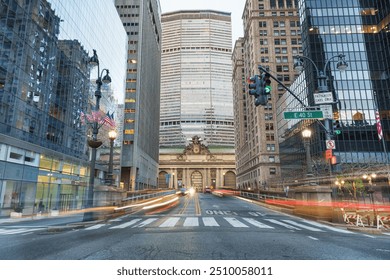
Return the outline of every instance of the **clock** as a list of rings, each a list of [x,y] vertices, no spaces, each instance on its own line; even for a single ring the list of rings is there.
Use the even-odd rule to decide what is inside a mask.
[[[200,146],[198,145],[194,145],[193,150],[193,151],[195,154],[199,154],[200,152]]]

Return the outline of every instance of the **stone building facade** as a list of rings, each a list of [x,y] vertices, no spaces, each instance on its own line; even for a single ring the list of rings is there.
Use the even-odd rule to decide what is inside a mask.
[[[191,141],[184,149],[180,148],[160,148],[160,164],[158,181],[159,188],[169,188],[178,189],[184,187],[194,187],[199,192],[203,191],[208,187],[212,189],[227,188],[236,188],[236,182],[235,159],[234,149],[230,148],[212,148],[203,144],[201,138],[194,136]]]

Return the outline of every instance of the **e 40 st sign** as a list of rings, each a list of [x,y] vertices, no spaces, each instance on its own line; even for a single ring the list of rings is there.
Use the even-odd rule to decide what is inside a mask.
[[[312,111],[298,111],[284,112],[284,119],[322,119],[323,117],[323,112],[319,110],[315,111],[314,110]]]

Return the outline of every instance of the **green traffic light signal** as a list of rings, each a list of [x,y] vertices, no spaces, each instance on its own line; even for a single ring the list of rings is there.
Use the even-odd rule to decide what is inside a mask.
[[[334,134],[338,135],[342,133],[341,132],[340,130],[334,130]]]

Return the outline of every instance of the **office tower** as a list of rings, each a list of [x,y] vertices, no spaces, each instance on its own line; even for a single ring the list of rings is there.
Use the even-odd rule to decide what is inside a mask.
[[[299,0],[299,9],[302,25],[303,51],[302,55],[312,60],[312,64],[307,58],[302,59],[304,69],[295,86],[297,92],[308,106],[318,105],[315,99],[318,95],[320,78],[315,66],[327,76],[326,86],[334,102],[330,107],[331,114],[327,121],[329,125],[329,133],[316,121],[282,120],[282,111],[279,117],[280,121],[279,130],[284,136],[280,144],[282,167],[282,172],[292,178],[300,174],[292,172],[295,165],[303,160],[296,152],[304,149],[300,132],[305,128],[312,129],[311,146],[312,164],[315,175],[332,179],[341,178],[345,182],[351,182],[362,187],[371,183],[386,186],[388,179],[389,137],[390,79],[390,55],[389,51],[390,37],[389,27],[390,7],[389,1],[307,1]],[[297,108],[297,100],[291,98],[280,101],[288,108]],[[344,59],[348,65],[344,72],[338,70],[340,54],[345,55]],[[377,177],[371,181],[366,180],[362,175],[376,173]],[[376,191],[386,193],[385,187]],[[328,159],[325,155],[325,151],[331,155]],[[332,140],[332,146],[327,145]],[[381,123],[381,130],[378,124]]]
[[[158,171],[159,143],[160,81],[161,47],[161,26],[160,19],[161,9],[157,0],[142,1],[138,0],[116,0],[115,4],[127,34],[127,63],[126,86],[124,104],[123,136],[121,166],[121,181],[126,190],[139,190],[149,188],[155,188],[157,184]]]
[[[166,13],[162,15],[162,28],[161,89],[160,147],[184,147],[191,142],[192,137],[199,136],[206,146],[234,147],[234,136],[231,75],[232,68],[231,61],[231,17],[230,13],[208,10],[189,10]]]
[[[0,14],[0,130],[0,215],[9,215],[13,210],[23,214],[37,213],[39,204],[44,205],[42,211],[77,209],[83,207],[89,172],[88,149],[86,144],[87,136],[87,127],[81,123],[80,113],[89,109],[90,92],[97,87],[90,83],[90,68],[87,63],[94,47],[102,57],[107,57],[108,51],[119,55],[124,53],[125,34],[113,3],[105,1],[88,0],[80,2],[35,0],[27,1],[4,0]],[[115,70],[117,63],[110,65],[110,59],[104,59],[105,67]],[[110,17],[110,26],[99,20],[99,16]],[[122,74],[116,77],[121,80],[125,71],[122,67]],[[96,36],[90,36],[92,30],[96,30]],[[115,34],[110,38],[111,31]]]
[[[293,56],[301,53],[301,37],[297,1],[287,0],[272,1],[247,0],[243,12],[244,37],[242,43],[236,44],[234,68],[236,70],[234,91],[236,96],[246,96],[243,101],[237,98],[238,102],[246,102],[246,109],[236,113],[243,114],[239,118],[243,121],[236,125],[236,135],[241,138],[236,147],[237,175],[237,186],[243,189],[265,189],[280,179],[280,169],[279,152],[276,131],[276,102],[285,92],[282,86],[271,79],[272,91],[268,98],[268,103],[264,106],[255,106],[254,97],[248,94],[248,88],[246,84],[246,95],[244,95],[244,79],[260,74],[258,67],[260,65],[267,69],[273,76],[286,85],[290,85],[296,76],[293,70]],[[243,77],[238,74],[241,61],[244,61],[245,71]],[[243,48],[242,58],[239,58],[240,48]]]

